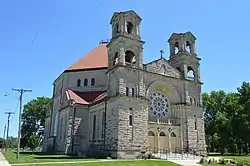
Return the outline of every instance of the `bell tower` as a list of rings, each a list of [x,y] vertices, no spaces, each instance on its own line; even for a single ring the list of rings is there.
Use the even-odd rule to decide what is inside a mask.
[[[123,12],[115,12],[112,17],[110,23],[112,26],[112,38],[107,46],[108,50],[108,69],[107,73],[109,81],[108,96],[106,112],[106,133],[104,146],[107,152],[109,152],[112,157],[117,158],[128,158],[137,156],[141,149],[147,146],[148,142],[148,135],[147,137],[148,129],[148,102],[145,98],[145,87],[143,79],[143,74],[141,69],[143,69],[143,56],[142,52],[144,43],[141,39],[140,32],[140,28],[141,18],[133,11],[127,11]]]
[[[170,48],[170,57],[169,61],[171,65],[175,66],[182,74],[184,79],[186,79],[192,81],[200,82],[200,70],[199,66],[200,66],[199,62],[201,59],[197,56],[195,48],[195,44],[196,38],[191,32],[187,32],[185,33],[173,33],[168,40]]]
[[[110,69],[116,65],[120,65],[133,67],[142,69],[143,67],[142,52],[144,41],[141,41],[140,30],[140,24],[142,19],[133,11],[131,10],[132,11],[120,12],[115,12],[112,17],[110,23],[112,26],[112,37],[110,43],[106,46],[108,47],[109,65],[108,64],[109,69]]]

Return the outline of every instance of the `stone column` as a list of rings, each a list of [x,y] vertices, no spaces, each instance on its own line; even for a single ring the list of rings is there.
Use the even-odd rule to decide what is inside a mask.
[[[183,37],[184,36],[180,36],[179,45],[179,49],[180,51],[184,51],[185,49],[185,41]]]
[[[170,56],[174,56],[175,54],[175,45],[171,43],[170,42],[169,48],[170,46]]]
[[[195,45],[195,43],[192,43],[190,47],[191,53],[191,54],[195,54],[196,52],[195,48],[196,50]]]
[[[119,52],[118,55],[118,63],[122,65],[125,65],[125,51],[123,47],[121,47]]]
[[[200,65],[201,64],[197,63],[197,70],[195,78],[198,80],[196,81],[200,81]]]
[[[185,63],[183,66],[184,76],[184,78],[187,79],[187,65]]]
[[[125,95],[126,93],[126,86],[125,82],[123,78],[120,78],[118,81],[118,93],[121,94]]]

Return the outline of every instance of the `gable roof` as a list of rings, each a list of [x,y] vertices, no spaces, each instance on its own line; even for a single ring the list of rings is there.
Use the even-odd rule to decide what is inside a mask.
[[[71,99],[75,101],[75,103],[79,104],[88,105],[92,104],[96,104],[105,100],[107,96],[107,92],[105,91],[98,91],[84,92],[80,92],[71,90],[67,90],[66,92],[68,95],[70,100]]]
[[[69,67],[64,71],[68,71],[83,70],[89,69],[106,68],[108,67],[108,53],[107,46],[106,48],[107,43],[103,43],[99,45],[87,54],[85,55]]]

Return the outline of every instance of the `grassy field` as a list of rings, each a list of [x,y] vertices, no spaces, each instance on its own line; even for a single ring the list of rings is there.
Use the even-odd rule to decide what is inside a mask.
[[[16,153],[12,151],[3,151],[2,153],[8,161],[10,164],[21,163],[33,163],[50,162],[56,162],[73,161],[71,160],[77,161],[94,160],[96,159],[91,159],[81,158],[65,155],[49,155],[42,153],[36,153],[32,154],[31,152],[20,152],[20,158],[18,159],[16,159]]]
[[[115,160],[109,161],[104,161],[104,162],[99,159],[92,159],[80,158],[64,155],[49,155],[42,153],[36,153],[32,154],[31,152],[24,152],[20,153],[20,157],[18,161],[16,158],[16,153],[11,151],[6,151],[8,152],[3,151],[5,152],[2,152],[5,157],[9,162],[12,165],[23,163],[46,163],[41,165],[44,166],[52,166],[56,165],[69,166],[98,166],[146,166],[178,166],[180,165],[174,163],[163,160],[161,161],[149,160],[145,160],[125,161],[113,161]],[[30,165],[30,164],[27,166],[38,166],[38,164],[34,164]],[[57,162],[66,162],[64,163],[55,163]],[[66,163],[68,162],[77,162],[75,163]],[[89,162],[91,161],[96,161],[94,162]]]
[[[232,159],[237,161],[240,162],[238,161],[243,161],[245,163],[250,163],[250,156],[242,155],[243,156],[236,155],[232,155],[228,154],[230,155],[226,155],[212,154],[214,155],[209,155],[210,158],[214,158],[212,157],[217,158]],[[202,164],[205,166],[221,166],[221,164]]]
[[[160,161],[148,160],[139,160],[135,161],[114,161],[104,162],[88,163],[84,163],[66,164],[61,164],[63,166],[179,166],[179,165],[169,162],[165,160]],[[54,166],[59,165],[59,164],[44,164],[40,166]],[[27,165],[30,166],[38,166],[40,165]]]

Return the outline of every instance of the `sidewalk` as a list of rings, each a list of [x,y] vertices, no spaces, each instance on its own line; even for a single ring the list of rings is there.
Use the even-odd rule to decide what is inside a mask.
[[[168,160],[177,164],[179,164],[183,166],[200,166],[202,165],[196,163],[200,161],[198,160]]]
[[[0,150],[0,166],[10,166],[10,165],[1,152]]]

